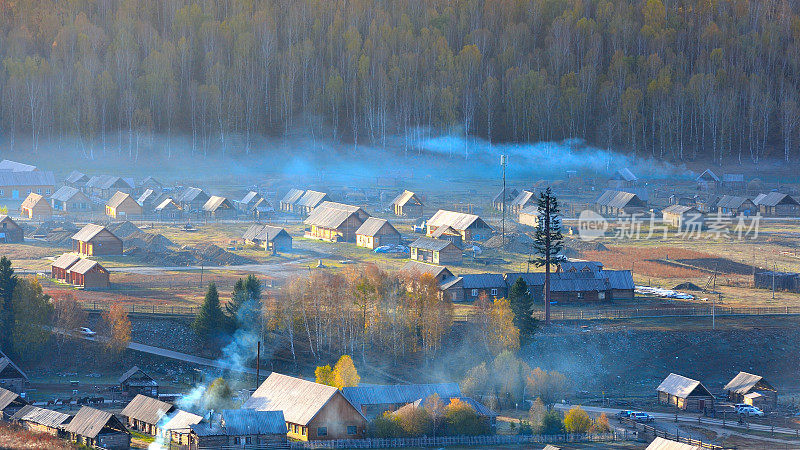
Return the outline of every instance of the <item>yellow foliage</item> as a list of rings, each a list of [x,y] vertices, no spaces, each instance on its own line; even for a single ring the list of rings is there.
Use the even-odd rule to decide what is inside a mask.
[[[580,406],[574,406],[566,413],[564,420],[564,426],[566,431],[570,433],[585,433],[592,427],[593,423],[592,419],[589,416]]]
[[[359,376],[352,359],[349,355],[342,355],[335,365],[332,372],[333,378],[333,386],[339,388],[357,386],[360,381],[360,376]]]

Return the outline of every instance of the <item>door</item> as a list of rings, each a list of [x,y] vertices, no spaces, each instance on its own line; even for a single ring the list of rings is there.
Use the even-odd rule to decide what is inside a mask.
[[[705,411],[705,400],[699,400],[699,410],[701,411]]]
[[[12,190],[12,199],[19,199],[19,190]]]

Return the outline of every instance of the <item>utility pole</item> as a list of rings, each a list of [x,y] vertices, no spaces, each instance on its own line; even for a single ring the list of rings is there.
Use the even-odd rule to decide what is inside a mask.
[[[259,339],[257,346],[257,354],[256,375],[256,381],[255,385],[256,389],[259,387],[260,379],[260,360],[261,346],[261,342]]]
[[[772,298],[774,301],[775,297],[775,284],[776,270],[776,266],[773,262],[772,281]]]
[[[500,158],[500,163],[502,167],[502,181],[503,185],[502,192],[502,212],[501,227],[502,231],[501,238],[501,249],[505,249],[505,226],[506,204],[506,177],[507,155],[503,154]]]

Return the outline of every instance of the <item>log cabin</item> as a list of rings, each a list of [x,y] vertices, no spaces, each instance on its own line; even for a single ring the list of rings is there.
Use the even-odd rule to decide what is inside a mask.
[[[24,218],[31,220],[43,220],[50,219],[53,214],[52,206],[50,204],[43,196],[36,193],[30,193],[21,204],[20,208],[21,216]]]
[[[282,411],[260,411],[249,409],[240,409],[236,410],[224,410],[213,416],[211,421],[191,425],[188,437],[188,447],[193,450],[208,450],[241,448],[248,449],[272,449],[289,448],[287,441],[287,421]]]
[[[72,237],[73,245],[73,251],[80,254],[90,256],[94,256],[123,255],[123,241],[106,228],[105,226],[93,224],[88,224]]]
[[[733,403],[743,403],[758,407],[766,412],[771,411],[777,408],[777,403],[778,391],[761,376],[741,371],[733,379],[724,386],[728,400]]]
[[[312,190],[308,190],[294,203],[294,212],[304,215],[309,215],[318,206],[324,202],[330,202],[331,200],[327,193]]]
[[[664,223],[681,230],[694,230],[698,231],[702,229],[705,221],[704,215],[694,207],[676,204],[667,207],[662,210],[662,219]]]
[[[321,204],[313,210],[311,214],[305,219],[304,223],[309,226],[305,233],[306,237],[335,242],[354,242],[356,239],[356,231],[370,216],[360,207],[327,201]]]
[[[49,199],[54,214],[63,215],[72,215],[89,214],[92,210],[92,200],[77,188],[70,186],[62,186]]]
[[[245,232],[242,237],[246,243],[262,247],[267,251],[272,253],[287,252],[292,250],[292,238],[284,228],[268,225],[260,225],[256,224],[249,227]]]
[[[732,216],[746,216],[755,215],[758,211],[758,207],[753,202],[753,201],[745,197],[728,195],[724,195],[716,201],[716,212],[721,215]]]
[[[295,205],[298,200],[302,197],[305,191],[303,190],[292,188],[285,195],[279,202],[279,207],[282,212],[296,213]]]
[[[443,226],[447,226],[460,233],[464,242],[489,238],[494,230],[482,219],[477,215],[445,210],[439,210],[436,214],[427,221],[427,236],[432,237],[438,228]]]
[[[671,406],[681,410],[695,412],[701,412],[714,409],[714,396],[700,382],[671,372],[670,375],[657,387],[658,399],[659,403]]]
[[[108,201],[105,207],[105,211],[106,215],[112,218],[125,220],[135,218],[141,218],[143,215],[143,207],[128,193],[117,191]]]
[[[595,202],[595,207],[597,212],[602,215],[617,216],[629,215],[646,212],[647,203],[634,193],[614,190],[605,190],[598,198]]]
[[[232,203],[225,197],[219,196],[211,196],[203,206],[203,210],[206,217],[212,218],[218,220],[232,219],[236,217],[236,209]]]
[[[24,241],[24,231],[9,215],[0,215],[0,242],[5,243],[20,243]]]
[[[22,393],[29,380],[28,376],[8,357],[0,350],[0,388],[8,389],[17,393]]]
[[[89,407],[83,406],[75,415],[69,423],[62,428],[72,442],[92,448],[99,448],[111,450],[128,450],[130,446],[131,436],[123,423],[110,412],[104,411]]]
[[[154,213],[159,220],[164,221],[175,221],[180,219],[183,211],[179,204],[175,202],[172,198],[167,198],[154,208]]]
[[[776,192],[765,193],[759,194],[753,201],[762,216],[775,217],[798,217],[800,214],[800,204],[793,198],[787,194]]]
[[[60,429],[71,420],[72,416],[64,413],[30,405],[25,405],[14,414],[10,419],[10,421],[27,430],[39,433],[43,433],[55,436],[59,436]]]
[[[448,240],[438,239],[427,237],[421,237],[409,245],[410,249],[410,258],[417,261],[435,264],[461,264],[463,259],[462,252],[455,244]]]
[[[402,239],[400,234],[391,223],[384,219],[369,217],[356,231],[356,242],[357,246],[370,249],[374,249],[386,245],[399,245]]]
[[[412,191],[405,190],[395,198],[392,202],[393,213],[397,216],[404,216],[414,218],[423,217],[424,207],[422,200]]]
[[[96,261],[85,259],[81,259],[71,266],[67,271],[67,280],[70,284],[81,287],[87,290],[100,289],[107,289],[110,285],[110,275],[107,269],[106,269]]]
[[[68,278],[68,272],[71,267],[80,260],[79,254],[71,253],[65,253],[58,257],[51,265],[51,275],[53,279],[66,282]]]
[[[127,427],[150,435],[155,436],[159,434],[159,425],[162,419],[177,409],[174,405],[142,394],[137,394],[123,409],[119,414],[125,418]]]

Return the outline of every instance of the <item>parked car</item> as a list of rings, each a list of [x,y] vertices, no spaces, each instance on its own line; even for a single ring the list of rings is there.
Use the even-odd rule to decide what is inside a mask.
[[[617,418],[621,419],[626,418],[630,418],[630,415],[636,411],[628,410],[620,410],[616,415]]]
[[[651,415],[647,413],[643,412],[634,412],[630,414],[629,418],[637,422],[644,423],[654,422],[655,418]]]
[[[96,335],[96,332],[95,332],[90,329],[86,327],[81,327],[77,330],[81,335],[85,336],[92,337]]]
[[[759,408],[755,406],[749,405],[737,405],[736,410],[737,414],[741,415],[752,416],[763,416],[764,412]]]

